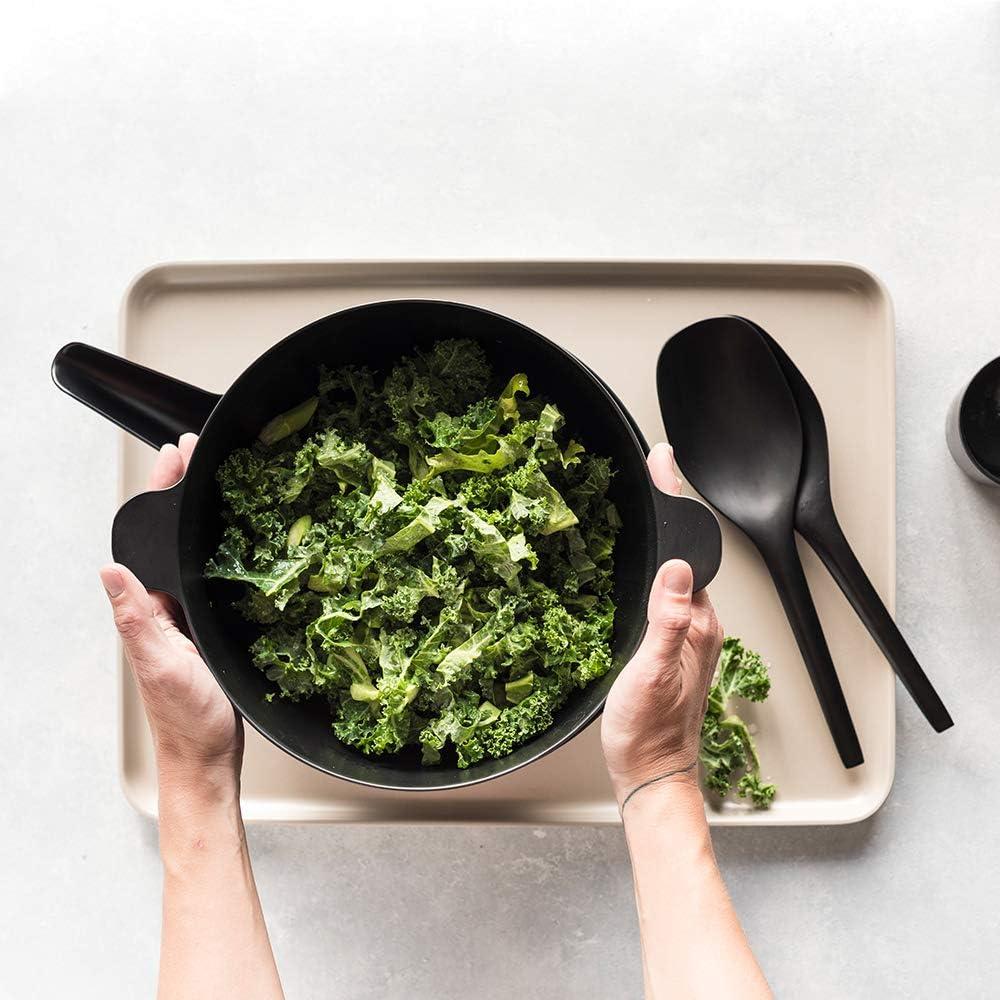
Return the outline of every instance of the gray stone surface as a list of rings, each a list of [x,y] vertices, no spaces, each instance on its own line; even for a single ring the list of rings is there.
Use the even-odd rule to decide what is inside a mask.
[[[105,557],[115,494],[115,433],[47,384],[52,352],[71,338],[112,346],[123,285],[142,266],[168,258],[548,256],[844,258],[869,265],[888,283],[898,310],[899,618],[951,705],[959,727],[939,739],[901,698],[896,788],[872,820],[847,829],[725,830],[715,836],[721,864],[755,948],[778,994],[792,998],[994,996],[998,977],[996,735],[1000,495],[968,483],[948,460],[941,424],[951,393],[999,345],[997,265],[1000,258],[1000,15],[995,4],[714,5],[510,3],[239,4],[167,2],[10,4],[0,36],[0,318],[4,488],[0,500],[4,682],[0,699],[0,996],[138,997],[152,993],[158,938],[158,867],[154,829],[131,812],[116,785],[114,643],[95,569]],[[626,852],[619,829],[266,827],[250,831],[258,879],[289,997],[632,998],[639,994],[638,950]]]

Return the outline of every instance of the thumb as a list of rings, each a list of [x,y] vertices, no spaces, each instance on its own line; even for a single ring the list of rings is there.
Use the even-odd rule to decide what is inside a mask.
[[[691,568],[685,561],[675,559],[667,562],[660,567],[651,588],[648,605],[648,628],[639,651],[643,655],[662,663],[674,660],[679,656],[691,623],[691,605],[693,581]]]
[[[114,621],[130,661],[138,673],[142,673],[142,667],[152,665],[163,652],[166,641],[163,631],[154,614],[154,606],[146,589],[130,570],[121,564],[108,564],[100,570],[100,577],[113,609]]]

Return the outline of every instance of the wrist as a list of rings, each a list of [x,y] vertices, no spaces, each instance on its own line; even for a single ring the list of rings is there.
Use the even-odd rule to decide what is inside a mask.
[[[714,868],[715,862],[703,798],[698,787],[689,783],[651,785],[634,796],[623,813],[623,826],[637,884],[651,872],[657,872],[656,878],[687,880],[700,878],[701,874]]]
[[[196,765],[180,761],[165,761],[157,759],[157,778],[160,809],[196,814],[230,808],[239,802],[240,785],[239,772],[231,767],[223,765],[209,764]]]
[[[242,760],[242,749],[235,748],[215,753],[205,753],[159,739],[155,741],[155,758],[159,784],[192,795],[202,792],[207,796],[230,792],[234,785],[238,791]]]
[[[699,785],[696,771],[692,769],[663,779],[638,786],[632,795],[626,795],[622,809],[622,819],[627,831],[631,829],[661,827],[667,825],[707,826],[703,796]]]
[[[630,797],[645,794],[645,788],[669,784],[683,784],[698,789],[699,785],[697,751],[659,755],[653,763],[645,763],[641,766],[624,768],[608,768],[620,810]]]
[[[160,852],[168,875],[180,875],[197,868],[208,859],[242,852],[246,846],[239,799],[240,789],[239,772],[231,767],[205,764],[195,768],[183,762],[158,760],[158,787]]]

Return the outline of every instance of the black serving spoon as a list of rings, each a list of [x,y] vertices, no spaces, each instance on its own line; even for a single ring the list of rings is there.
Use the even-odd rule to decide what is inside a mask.
[[[848,769],[864,762],[862,752],[796,549],[793,528],[799,479],[803,460],[803,437],[797,406],[779,364],[753,325],[737,317],[720,317],[693,324],[672,337],[662,348],[657,367],[657,388],[665,428],[683,474],[705,499],[743,530],[759,550],[769,570],[791,626],[841,760]]]
[[[803,437],[803,455],[794,520],[794,526],[821,558],[918,707],[938,733],[954,724],[944,704],[916,659],[854,553],[839,524],[831,498],[828,441],[823,412],[814,391],[794,363],[776,341],[762,327],[747,320],[757,331],[770,349],[782,370],[798,409]]]

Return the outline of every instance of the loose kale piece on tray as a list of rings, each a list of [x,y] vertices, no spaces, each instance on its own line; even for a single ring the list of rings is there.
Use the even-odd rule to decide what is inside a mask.
[[[460,767],[509,753],[553,724],[553,714],[573,692],[605,674],[611,666],[613,555],[620,517],[607,495],[613,471],[607,458],[591,454],[568,434],[557,406],[532,396],[524,373],[499,383],[481,348],[469,340],[447,340],[400,360],[384,379],[362,367],[320,371],[316,396],[268,422],[252,447],[236,450],[217,471],[228,527],[205,576],[246,583],[239,610],[262,628],[250,654],[287,699],[321,694],[329,700],[336,737],[368,754],[386,754],[419,744],[425,764],[437,764],[450,746]]]
[[[706,786],[721,797],[728,795],[734,786],[739,796],[750,800],[755,808],[768,809],[776,795],[776,786],[763,780],[756,746],[748,725],[731,707],[731,699],[740,698],[753,702],[763,702],[769,696],[771,683],[766,665],[760,654],[746,648],[739,638],[727,637],[724,641],[720,658],[708,697],[707,709],[702,728],[700,759],[704,772]]]

